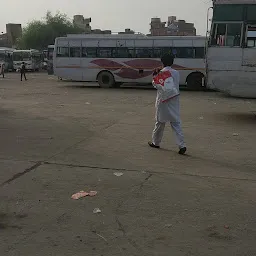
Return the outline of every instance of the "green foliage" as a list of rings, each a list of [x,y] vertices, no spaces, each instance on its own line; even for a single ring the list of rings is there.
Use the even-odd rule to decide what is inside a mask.
[[[50,11],[48,12],[43,20],[35,20],[31,22],[27,25],[23,31],[22,37],[17,40],[17,44],[18,48],[23,49],[45,49],[49,45],[54,43],[56,37],[64,36],[67,34],[82,33],[81,29],[73,25],[73,24],[65,14],[58,13],[53,16]]]

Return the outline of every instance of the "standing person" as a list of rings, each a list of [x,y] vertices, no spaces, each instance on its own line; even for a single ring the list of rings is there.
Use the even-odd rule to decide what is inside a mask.
[[[25,64],[23,61],[20,69],[21,78],[21,82],[24,75],[25,81],[27,81],[26,74],[26,69]]]
[[[5,75],[5,65],[3,62],[1,65],[0,63],[1,67],[0,69],[0,73],[4,79]]]
[[[168,53],[164,55],[161,59],[164,67],[161,71],[155,71],[153,75],[153,86],[157,89],[156,106],[156,121],[152,136],[152,141],[148,142],[148,146],[155,148],[160,148],[160,143],[161,143],[166,123],[169,122],[175,134],[177,142],[179,149],[179,154],[184,155],[187,149],[184,141],[184,137],[181,126],[180,112],[179,93],[179,85],[180,79],[178,71],[177,71],[171,67],[173,65],[174,59],[173,55]]]

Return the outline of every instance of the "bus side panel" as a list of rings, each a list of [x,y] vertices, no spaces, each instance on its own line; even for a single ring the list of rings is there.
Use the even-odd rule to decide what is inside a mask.
[[[81,59],[79,58],[69,58],[64,57],[58,58],[57,56],[54,70],[54,74],[59,77],[76,81],[82,81],[82,74]]]
[[[248,72],[240,71],[238,76],[238,71],[209,71],[208,74],[208,87],[219,91],[224,92],[232,96],[237,97],[252,98],[256,98],[256,85],[254,81],[256,80],[256,76],[255,72]]]
[[[230,81],[233,81],[233,83],[237,83],[240,78],[238,78],[238,73],[241,69],[242,50],[243,49],[239,48],[212,47],[208,49],[207,59],[208,71],[208,76],[207,87],[211,89],[216,89],[222,91],[229,91],[231,86],[230,85]]]
[[[96,75],[101,71],[107,71],[111,72],[114,76],[116,82],[131,83],[151,83],[152,79],[152,74],[154,69],[161,67],[161,61],[154,59],[143,59],[121,58],[114,58],[116,59],[104,58],[106,59],[94,58],[88,63],[89,67],[88,67],[94,77]]]
[[[96,81],[97,76],[99,72],[105,70],[111,72],[114,76],[116,82],[133,83],[152,83],[152,74],[155,68],[161,68],[162,65],[159,59],[94,59],[82,58],[83,80],[86,81]],[[205,76],[205,61],[202,59],[175,59],[175,64],[174,62],[173,68],[179,71],[180,75],[180,84],[185,86],[187,77],[194,72],[202,72]]]
[[[95,59],[91,58],[81,58],[81,64],[82,70],[81,68],[82,74],[82,80],[85,81],[89,82],[93,82],[97,81],[97,76],[102,69],[99,66],[95,65],[91,65],[91,62]]]

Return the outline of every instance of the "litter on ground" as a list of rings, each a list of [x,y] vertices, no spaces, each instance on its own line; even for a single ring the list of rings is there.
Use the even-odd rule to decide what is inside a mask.
[[[124,176],[123,175],[123,173],[121,172],[115,172],[114,175],[118,177]]]
[[[84,192],[86,191],[81,191],[77,193],[76,193],[71,196],[72,199],[77,200],[83,197],[87,197],[88,196],[92,197],[97,195],[97,192],[96,191]]]
[[[93,211],[94,214],[97,214],[102,212],[99,208],[95,208]]]

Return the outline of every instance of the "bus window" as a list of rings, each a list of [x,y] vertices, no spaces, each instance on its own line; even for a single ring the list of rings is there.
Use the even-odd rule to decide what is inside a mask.
[[[206,58],[205,57],[205,48],[203,47],[199,47],[195,48],[195,58],[202,59]]]
[[[215,8],[213,17],[213,21],[242,21],[243,19],[243,13],[244,7],[243,5],[229,4],[227,5],[216,5]]]
[[[111,58],[112,56],[112,48],[99,48],[97,53],[97,57],[104,58]]]
[[[81,48],[79,47],[70,47],[70,57],[76,58],[80,58],[81,54]]]
[[[82,50],[82,57],[95,58],[97,57],[97,48],[91,48],[93,47],[87,48],[83,47]]]
[[[69,57],[69,48],[67,47],[58,47],[57,50],[57,57]]]
[[[162,57],[162,53],[161,48],[154,48],[153,51],[153,57],[156,58],[161,58]]]
[[[216,37],[215,38],[216,40],[216,44],[219,46],[225,46],[225,42],[226,28],[226,24],[218,24],[216,28],[217,29],[216,33]]]
[[[174,54],[172,55],[176,56],[176,52],[174,50],[174,53],[170,47],[164,47],[163,49],[162,47],[161,56],[163,56],[165,54]]]
[[[135,49],[133,48],[128,48],[128,58],[135,58],[136,57],[135,53]]]
[[[252,24],[256,22],[256,18],[255,16],[256,10],[256,6],[254,5],[249,5],[247,8],[247,13],[246,11],[247,16],[246,14],[247,18],[246,16],[248,22],[253,22]]]
[[[173,48],[173,50],[172,50],[174,55],[178,58],[194,58],[194,49],[191,47],[180,47],[178,48]]]
[[[231,24],[227,24],[227,31],[226,46],[232,46],[230,47],[236,46],[240,46],[241,42],[241,36],[242,28],[242,24],[234,23],[229,23]]]
[[[135,50],[136,58],[152,58],[153,54],[153,49],[151,48],[136,48]]]
[[[129,53],[128,48],[123,47],[121,48],[116,48],[115,51],[115,55],[114,53],[114,49],[113,52],[113,57],[118,58],[127,58],[129,57]]]
[[[6,56],[4,52],[0,52],[0,61],[5,61]]]
[[[214,24],[214,27],[212,35],[211,45],[216,46],[228,46],[230,47],[239,46],[242,44],[241,43],[242,23],[228,23],[230,24],[222,23],[218,23]]]

